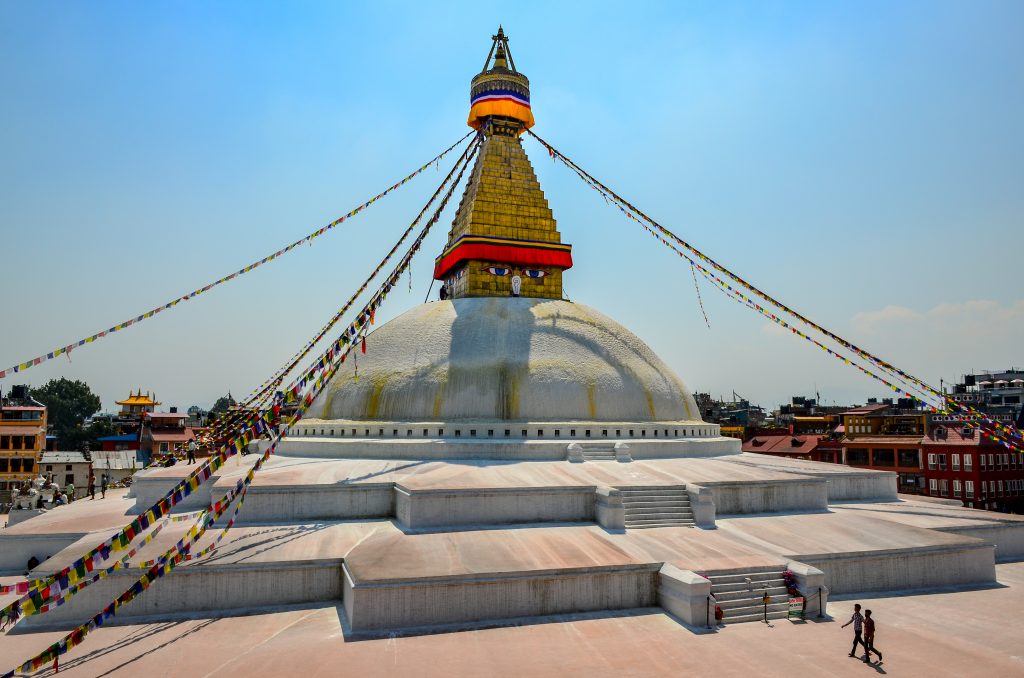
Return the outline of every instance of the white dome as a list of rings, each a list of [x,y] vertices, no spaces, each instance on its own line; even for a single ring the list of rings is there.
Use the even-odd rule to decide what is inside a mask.
[[[414,308],[373,331],[367,338],[367,354],[350,357],[306,413],[311,419],[404,421],[449,420],[587,421],[701,421],[695,402],[682,381],[641,340],[619,324],[584,305],[557,300],[483,297],[429,303]],[[358,362],[358,380],[353,374]]]

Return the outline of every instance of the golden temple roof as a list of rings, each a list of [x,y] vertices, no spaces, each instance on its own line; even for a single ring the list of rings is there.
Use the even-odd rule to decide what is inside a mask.
[[[144,396],[140,390],[136,393],[130,393],[129,397],[125,400],[119,401],[114,401],[119,405],[124,405],[129,406],[133,405],[138,406],[154,406],[162,404],[155,400],[155,393],[152,398],[148,391]]]

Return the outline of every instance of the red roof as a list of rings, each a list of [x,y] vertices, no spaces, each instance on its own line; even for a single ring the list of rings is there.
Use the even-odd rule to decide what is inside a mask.
[[[180,429],[174,429],[170,430],[159,430],[152,432],[151,437],[154,442],[186,442],[190,440],[194,437],[193,432],[189,429],[182,430]]]
[[[809,454],[817,447],[821,436],[813,435],[787,435],[756,436],[742,444],[742,452],[753,452],[779,454],[783,453],[792,454]]]
[[[942,427],[945,431],[945,438],[936,436],[939,427],[935,427],[923,440],[925,444],[932,445],[973,446],[996,444],[982,436],[981,431],[975,428],[972,436],[964,436],[962,432],[962,427],[958,426],[953,426],[949,427]]]
[[[9,406],[5,405],[0,407],[0,409],[14,411],[44,411],[46,408],[43,406]]]

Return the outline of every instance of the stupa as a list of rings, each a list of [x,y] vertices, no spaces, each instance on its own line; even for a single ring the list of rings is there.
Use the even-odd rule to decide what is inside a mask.
[[[521,132],[534,123],[528,79],[515,68],[504,32],[498,29],[482,72],[472,79],[469,124],[483,135],[482,146],[434,272],[449,298],[419,305],[369,333],[367,353],[347,361],[253,482],[238,520],[210,556],[181,565],[117,615],[117,622],[237,615],[280,606],[336,605],[345,637],[553,620],[549,615],[655,607],[691,629],[710,627],[716,603],[729,623],[785,617],[795,597],[806,615],[828,615],[828,594],[993,583],[996,560],[1024,557],[1024,521],[1006,516],[896,495],[896,473],[749,454],[701,418],[686,385],[639,337],[597,311],[563,299],[562,277],[574,263],[520,141]],[[0,531],[0,572],[21,572],[30,558],[41,560],[34,574],[54,573],[165,493],[190,468],[179,466],[136,473],[131,492],[98,503],[80,502]],[[81,622],[119,594],[137,574],[126,569],[96,583],[56,610],[22,622],[30,630]],[[251,463],[252,456],[235,458],[175,510],[186,513],[226,494]],[[172,521],[132,562],[153,558],[177,540],[190,523]],[[219,534],[215,528],[194,548],[202,550]]]
[[[688,388],[651,349],[627,329],[593,309],[563,299],[562,276],[572,265],[571,246],[564,242],[519,136],[534,123],[527,77],[516,70],[503,30],[499,28],[482,72],[471,80],[469,124],[483,134],[482,144],[441,254],[435,260],[434,277],[442,283],[446,299],[414,308],[372,333],[372,351],[347,365],[315,403],[297,431],[308,440],[286,443],[284,454],[339,456],[385,455],[400,458],[440,458],[575,459],[591,454],[610,454],[617,443],[620,456],[647,457],[661,454],[716,455],[739,451],[739,441],[719,436],[718,426],[703,422]]]

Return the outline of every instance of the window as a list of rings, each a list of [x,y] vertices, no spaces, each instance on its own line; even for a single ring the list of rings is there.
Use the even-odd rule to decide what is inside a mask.
[[[961,481],[957,479],[954,479],[953,484],[953,496],[957,497],[961,497]]]
[[[159,451],[162,453],[167,453],[169,450],[169,443],[163,442],[159,444]]]
[[[960,470],[960,454],[952,454],[951,457],[952,470],[956,471]]]
[[[918,450],[900,450],[898,454],[899,466],[904,467],[912,467],[919,468],[919,454],[920,454]]]
[[[852,465],[868,465],[868,450],[863,448],[848,448],[847,453],[847,464]]]
[[[974,497],[974,481],[970,480],[966,480],[964,485],[965,491],[966,496],[970,497]]]
[[[966,453],[963,456],[963,467],[964,471],[972,471],[972,461],[973,457],[972,454]]]
[[[944,479],[940,479],[940,495],[944,497],[948,496],[948,480]]]
[[[999,480],[997,483],[998,492],[999,496],[1004,494],[1004,484],[1003,480]]]
[[[946,470],[947,464],[946,454],[939,453],[938,456],[938,466],[939,470]]]
[[[0,473],[5,473],[9,472],[9,462],[8,458],[0,458]]]
[[[872,451],[873,462],[873,466],[892,467],[895,465],[895,451],[892,449],[876,449]]]
[[[933,495],[937,494],[937,479],[929,479],[929,492]]]
[[[988,454],[988,464],[991,470],[995,470],[995,467],[994,454]]]
[[[989,494],[990,494],[994,495],[996,491],[995,486],[995,481],[990,481],[988,482],[989,490]]]
[[[10,439],[11,437],[7,435],[2,435],[4,436],[0,436],[0,449],[7,450],[11,449],[11,444]]]
[[[22,469],[21,468],[22,460],[19,458],[11,458],[10,461],[10,473],[20,473]]]
[[[64,484],[65,486],[74,483],[74,475],[71,473],[69,473],[65,475],[65,479]]]
[[[928,466],[929,470],[936,470],[936,454],[932,453],[928,453]]]

